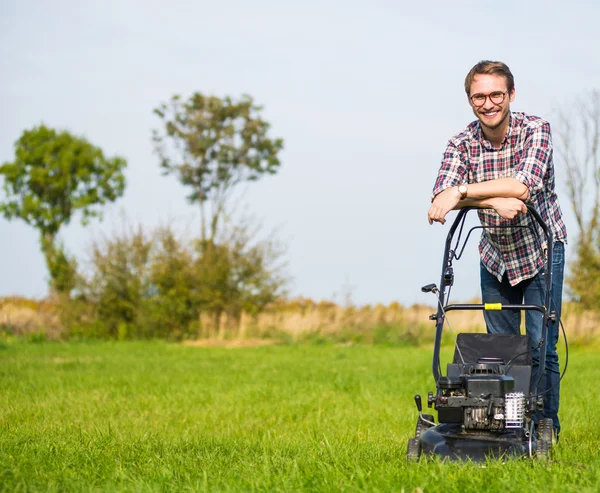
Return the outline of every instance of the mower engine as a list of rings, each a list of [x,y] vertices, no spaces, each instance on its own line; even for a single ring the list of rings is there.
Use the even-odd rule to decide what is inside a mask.
[[[441,423],[461,423],[464,429],[470,431],[480,430],[493,431],[501,431],[512,428],[522,428],[525,416],[525,398],[523,392],[514,392],[515,384],[514,378],[505,374],[505,368],[504,361],[490,361],[480,360],[476,363],[449,366],[460,367],[460,374],[452,376],[439,377],[437,397],[429,396],[434,403]]]

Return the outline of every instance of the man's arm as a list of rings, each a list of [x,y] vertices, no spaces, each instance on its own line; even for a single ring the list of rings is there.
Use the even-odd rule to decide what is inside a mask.
[[[456,209],[459,209],[465,207],[474,207],[484,209],[494,209],[503,219],[513,219],[520,213],[527,213],[527,206],[521,199],[509,197],[493,197],[495,198],[483,199],[462,199]]]
[[[553,153],[552,141],[549,123],[542,119],[538,119],[529,123],[527,127],[522,157],[515,167],[513,177],[527,186],[531,196],[546,190],[547,185],[544,181],[549,172],[553,167],[552,157]]]
[[[527,211],[524,201],[528,199],[529,193],[528,187],[521,182],[513,178],[501,178],[484,182],[467,184],[467,197],[462,199],[457,187],[450,187],[439,193],[434,199],[428,213],[429,223],[438,222],[444,224],[446,215],[452,210],[458,209],[469,206],[496,210],[504,219],[513,219],[518,213]]]
[[[511,177],[507,177],[478,183],[472,183],[467,186],[467,198],[478,200],[496,197],[515,198],[522,200],[527,200],[529,196],[529,188],[519,180]]]

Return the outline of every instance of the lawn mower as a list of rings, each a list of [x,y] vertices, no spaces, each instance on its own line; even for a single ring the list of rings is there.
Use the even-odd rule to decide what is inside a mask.
[[[429,317],[436,322],[432,369],[437,391],[428,393],[427,405],[437,410],[438,424],[431,414],[423,414],[423,404],[420,394],[414,397],[419,414],[414,437],[409,439],[406,458],[410,461],[417,461],[423,456],[437,456],[445,459],[481,462],[489,458],[526,457],[547,459],[553,443],[553,424],[550,418],[540,418],[536,424],[534,417],[543,407],[544,395],[536,392],[545,367],[548,324],[556,319],[556,313],[549,311],[552,279],[551,261],[552,257],[552,233],[534,208],[528,205],[528,212],[534,219],[527,228],[533,232],[542,251],[541,231],[546,240],[544,263],[546,286],[545,306],[518,304],[446,304],[454,281],[453,260],[460,259],[472,230],[487,228],[479,225],[470,229],[460,251],[460,237],[463,231],[466,215],[472,208],[464,208],[460,210],[448,233],[445,246],[441,279],[439,288],[434,284],[423,286],[422,291],[434,293],[438,297],[437,312]],[[440,360],[442,333],[448,312],[454,310],[532,310],[540,312],[543,317],[542,339],[537,346],[540,350],[537,368],[532,364],[532,349],[528,336],[473,333],[459,333],[456,337],[453,360],[447,364],[446,375],[442,374]],[[458,238],[453,248],[453,239],[459,226]]]

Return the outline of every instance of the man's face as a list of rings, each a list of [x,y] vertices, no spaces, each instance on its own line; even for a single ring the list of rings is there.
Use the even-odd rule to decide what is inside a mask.
[[[515,92],[513,88],[511,93],[507,94],[507,86],[505,77],[497,75],[479,74],[475,76],[471,85],[469,102],[475,115],[480,121],[483,126],[491,130],[495,130],[501,126],[508,118],[510,109],[510,104],[514,99]],[[475,99],[485,97],[485,101],[479,106],[480,102]]]

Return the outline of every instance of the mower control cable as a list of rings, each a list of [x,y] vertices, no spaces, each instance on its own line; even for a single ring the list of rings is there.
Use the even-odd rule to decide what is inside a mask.
[[[435,294],[440,308],[444,317],[444,322],[447,323],[450,333],[454,336],[454,332],[448,319],[447,314],[442,303],[441,298],[440,299],[441,294],[438,288],[435,287],[430,291]],[[457,339],[455,343],[455,348],[456,348],[460,358],[462,362],[463,368],[467,365],[466,364],[459,346]],[[441,372],[441,366],[440,368],[440,374]]]
[[[505,368],[504,373],[507,374],[511,367],[518,358],[522,356],[532,352],[537,349],[541,347],[543,341],[541,339],[537,346],[532,349],[528,349],[528,350],[518,354],[509,360],[505,366]]]
[[[531,397],[538,397],[543,395],[549,392],[557,386],[559,385],[565,375],[568,366],[569,358],[569,352],[568,343],[564,326],[561,319],[558,320],[563,334],[563,338],[565,343],[565,364],[562,372],[558,381],[553,385],[549,388],[541,392],[535,394]]]
[[[566,373],[568,367],[569,357],[569,349],[568,342],[565,329],[561,319],[559,317],[558,321],[563,335],[563,339],[565,344],[565,364],[560,376],[559,380],[549,388],[541,392],[532,395],[532,399],[543,395],[549,392],[553,389],[560,384]],[[511,367],[516,361],[519,357],[529,353],[541,347],[543,341],[540,341],[537,346],[519,354],[515,356],[510,360],[506,363],[504,373],[507,374]]]

